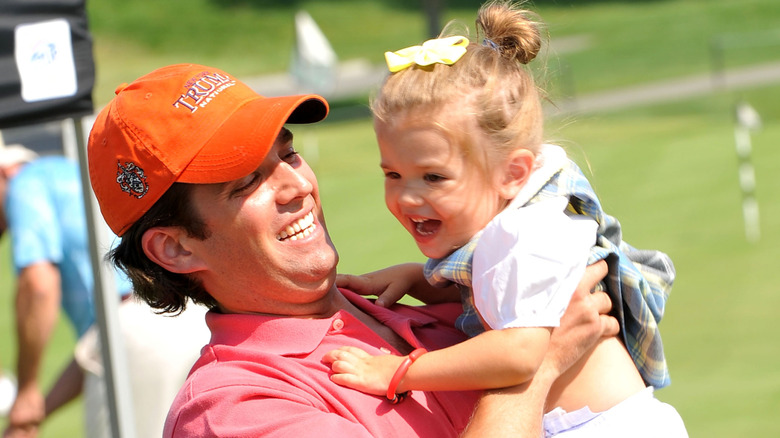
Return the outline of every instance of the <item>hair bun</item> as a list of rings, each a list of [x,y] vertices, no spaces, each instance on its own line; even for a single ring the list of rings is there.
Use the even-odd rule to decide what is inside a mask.
[[[517,61],[523,64],[528,64],[536,57],[541,49],[541,22],[533,12],[520,8],[518,4],[506,1],[491,1],[480,8],[476,22],[477,31],[484,36],[483,44],[497,51],[504,58]]]

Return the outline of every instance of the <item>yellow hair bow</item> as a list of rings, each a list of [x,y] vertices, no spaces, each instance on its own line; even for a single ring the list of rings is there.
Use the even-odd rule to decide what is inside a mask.
[[[409,67],[413,64],[421,66],[426,66],[436,63],[451,65],[463,56],[466,52],[469,42],[468,38],[461,36],[454,36],[450,37],[429,40],[420,45],[405,48],[395,52],[385,52],[386,61],[390,72],[394,73]]]

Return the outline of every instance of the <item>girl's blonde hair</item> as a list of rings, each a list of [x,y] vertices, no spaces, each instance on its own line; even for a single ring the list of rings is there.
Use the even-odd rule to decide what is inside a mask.
[[[522,9],[520,4],[507,1],[491,1],[480,7],[476,21],[477,35],[482,41],[469,43],[466,53],[452,65],[436,64],[423,67],[414,65],[389,76],[371,103],[371,109],[376,120],[392,124],[393,116],[404,115],[406,111],[422,109],[433,113],[447,103],[465,102],[461,110],[472,111],[478,126],[491,141],[493,150],[478,151],[470,144],[463,144],[467,156],[482,153],[487,160],[486,165],[502,160],[513,150],[524,148],[536,153],[541,145],[543,121],[540,94],[526,65],[536,57],[542,47],[541,23],[532,12]]]

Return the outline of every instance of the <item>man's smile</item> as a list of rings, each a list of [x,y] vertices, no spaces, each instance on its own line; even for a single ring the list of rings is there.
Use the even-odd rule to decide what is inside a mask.
[[[316,227],[313,211],[311,211],[303,217],[289,225],[277,235],[277,240],[282,241],[288,239],[294,241],[300,238],[308,237],[313,232]]]

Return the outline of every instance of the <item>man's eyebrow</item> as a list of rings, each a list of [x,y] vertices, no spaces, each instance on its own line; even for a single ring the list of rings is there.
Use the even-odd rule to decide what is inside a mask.
[[[293,133],[288,129],[283,127],[280,132],[279,137],[280,141],[281,140],[285,143],[291,142],[293,139]]]

